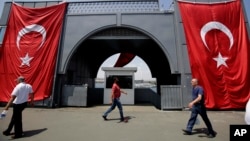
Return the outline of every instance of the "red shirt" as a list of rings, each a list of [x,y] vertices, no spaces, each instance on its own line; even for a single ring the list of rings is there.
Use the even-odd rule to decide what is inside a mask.
[[[120,88],[115,82],[112,87],[112,91],[114,98],[119,98],[121,94]]]

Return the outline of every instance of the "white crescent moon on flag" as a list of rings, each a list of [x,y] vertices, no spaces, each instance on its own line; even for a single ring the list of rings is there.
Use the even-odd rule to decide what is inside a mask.
[[[229,50],[232,48],[234,41],[233,36],[230,30],[223,24],[219,22],[213,21],[211,22],[209,22],[202,27],[200,33],[200,35],[204,44],[207,48],[209,51],[209,47],[208,47],[206,42],[205,40],[205,36],[209,31],[213,29],[217,29],[225,33],[228,37],[230,41],[230,45]]]
[[[40,25],[34,24],[26,26],[18,32],[18,34],[16,42],[17,47],[20,51],[20,45],[19,43],[21,38],[26,34],[32,31],[39,32],[42,36],[42,41],[39,47],[39,48],[44,44],[46,37],[46,31],[44,27]]]

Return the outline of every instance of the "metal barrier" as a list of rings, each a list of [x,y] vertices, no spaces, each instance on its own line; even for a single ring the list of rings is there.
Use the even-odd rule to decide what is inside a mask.
[[[161,108],[162,110],[173,109],[182,109],[183,107],[183,99],[181,85],[162,85],[161,88]]]
[[[87,106],[87,87],[83,86],[73,85],[64,85],[63,89],[62,100],[62,106]]]

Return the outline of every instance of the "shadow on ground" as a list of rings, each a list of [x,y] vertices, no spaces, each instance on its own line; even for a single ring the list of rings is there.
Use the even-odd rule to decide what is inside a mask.
[[[44,129],[40,129],[32,130],[24,131],[24,136],[22,137],[30,137],[41,133],[42,132],[46,131],[48,129],[46,128],[42,128]]]

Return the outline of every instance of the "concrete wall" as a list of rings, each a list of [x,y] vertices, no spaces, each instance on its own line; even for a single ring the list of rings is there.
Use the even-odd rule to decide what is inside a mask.
[[[160,46],[162,50],[165,54],[169,61],[170,67],[172,73],[176,73],[180,72],[180,61],[177,49],[176,43],[176,39],[174,26],[174,17],[173,13],[164,13],[158,12],[160,13],[115,13],[105,14],[71,15],[67,15],[64,30],[63,38],[61,46],[61,56],[59,62],[59,73],[64,74],[67,68],[67,65],[74,52],[74,50],[78,47],[80,43],[95,33],[105,29],[118,26],[131,28],[139,31],[150,37]],[[187,61],[187,58],[183,59]]]

